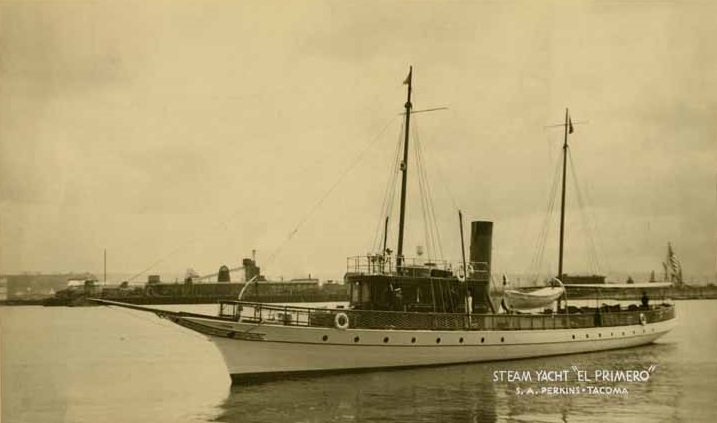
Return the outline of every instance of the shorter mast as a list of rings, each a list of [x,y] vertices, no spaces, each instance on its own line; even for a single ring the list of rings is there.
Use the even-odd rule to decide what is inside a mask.
[[[559,256],[558,261],[558,274],[557,278],[562,281],[563,275],[564,236],[565,201],[566,199],[566,170],[568,146],[568,134],[573,132],[572,122],[571,122],[568,109],[566,109],[564,128],[563,160],[562,179],[561,209],[560,220]]]

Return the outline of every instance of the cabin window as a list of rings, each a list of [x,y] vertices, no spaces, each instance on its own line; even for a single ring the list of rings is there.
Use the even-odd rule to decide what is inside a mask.
[[[369,303],[371,299],[371,285],[367,283],[363,282],[361,288],[361,302],[364,303]]]
[[[360,296],[360,286],[359,282],[354,282],[351,287],[351,303],[355,304],[359,302]]]

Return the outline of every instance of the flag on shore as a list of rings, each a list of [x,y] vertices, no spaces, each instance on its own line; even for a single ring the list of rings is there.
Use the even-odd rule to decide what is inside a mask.
[[[668,242],[668,252],[666,261],[662,264],[665,269],[666,277],[667,281],[673,282],[682,283],[682,271],[680,262],[674,253],[672,248],[671,243]]]

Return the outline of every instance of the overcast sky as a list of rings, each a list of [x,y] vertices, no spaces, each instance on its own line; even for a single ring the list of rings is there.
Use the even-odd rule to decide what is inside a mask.
[[[348,256],[368,254],[375,235],[383,194],[400,130],[407,70],[414,65],[414,108],[449,107],[444,111],[414,115],[427,166],[446,259],[458,260],[460,249],[456,207],[470,220],[494,220],[494,271],[525,274],[531,267],[562,142],[562,129],[545,126],[563,122],[566,106],[576,123],[570,149],[586,207],[578,213],[575,191],[568,191],[569,209],[566,272],[594,271],[580,216],[589,216],[602,273],[660,271],[668,240],[680,257],[687,278],[713,277],[717,271],[717,56],[715,52],[717,6],[712,2],[534,2],[364,2],[76,1],[71,2],[0,2],[0,272],[102,271],[102,250],[107,248],[110,272],[183,273],[189,266],[206,275],[224,264],[236,266],[256,248],[258,260],[270,277],[313,275],[323,278],[342,278]],[[419,199],[409,197],[407,255],[424,244]],[[552,220],[543,269],[556,272],[557,222]],[[395,249],[395,227],[388,242]]]

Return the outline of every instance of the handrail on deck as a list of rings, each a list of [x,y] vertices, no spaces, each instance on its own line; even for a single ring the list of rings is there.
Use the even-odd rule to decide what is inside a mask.
[[[234,315],[220,314],[222,318],[269,324],[318,327],[334,327],[336,315],[344,312],[349,320],[349,326],[353,328],[372,329],[485,330],[536,330],[625,326],[641,324],[644,317],[646,323],[650,323],[674,319],[674,305],[666,304],[631,310],[607,311],[591,308],[579,313],[521,314],[490,314],[434,313],[389,311],[356,310],[336,308],[319,308],[278,305],[238,301],[222,301],[220,307],[233,306]]]
[[[445,260],[429,260],[422,258],[404,258],[400,267],[395,261],[393,256],[387,255],[377,254],[373,255],[347,257],[347,272],[357,274],[387,274],[394,275],[401,274],[401,271],[423,269],[427,271],[434,269],[452,273],[463,267],[462,263]],[[469,273],[484,274],[488,272],[488,262],[471,262],[467,264],[470,268]]]

